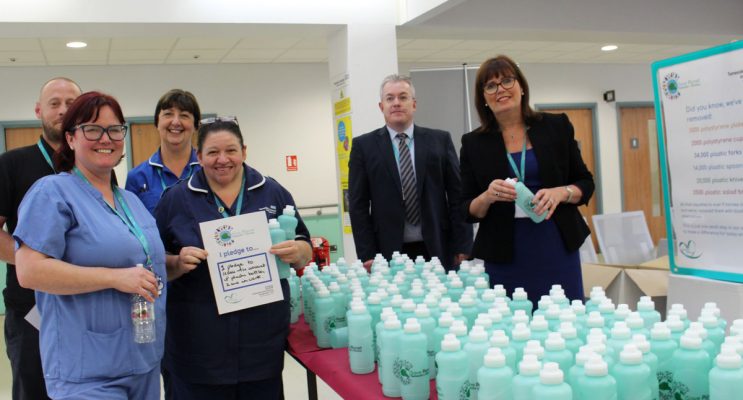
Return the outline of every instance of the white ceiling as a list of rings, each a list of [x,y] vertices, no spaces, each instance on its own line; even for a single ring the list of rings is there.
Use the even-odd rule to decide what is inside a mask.
[[[743,38],[743,0],[706,0],[702,2],[687,0],[626,0],[618,1],[596,0],[523,0],[518,2],[487,0],[446,1],[444,5],[398,27],[398,59],[404,63],[476,64],[495,54],[508,54],[520,63],[646,63]],[[31,29],[15,29],[0,26],[0,67],[86,65],[261,63],[321,63],[327,61],[327,36],[338,29],[340,25],[212,24],[143,24],[123,23],[104,27],[93,24],[44,24],[39,37],[17,37],[7,32],[27,32]],[[72,39],[89,43],[85,49],[67,49],[64,44]],[[619,51],[601,52],[600,47],[609,43],[619,45]]]

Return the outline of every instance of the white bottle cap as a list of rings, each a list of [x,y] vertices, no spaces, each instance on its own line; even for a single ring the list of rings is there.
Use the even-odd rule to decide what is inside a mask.
[[[421,327],[417,319],[415,318],[408,318],[404,326],[404,332],[407,333],[418,333],[421,331]]]
[[[606,354],[607,350],[607,349],[606,345],[600,342],[589,342],[590,350],[602,356]]]
[[[528,324],[530,320],[528,315],[526,314],[525,310],[516,310],[512,318],[512,322],[514,325],[518,323],[521,323]]]
[[[502,352],[500,348],[496,347],[490,347],[484,357],[483,365],[489,368],[501,368],[505,366],[506,359]]]
[[[457,303],[452,303],[447,309],[447,310],[450,314],[456,318],[462,316],[462,310],[459,304]]]
[[[269,219],[268,224],[269,229],[280,229],[280,224],[277,219]]]
[[[485,289],[482,294],[480,299],[484,302],[489,303],[493,303],[497,297],[493,289]]]
[[[416,307],[416,306],[415,302],[411,299],[404,299],[401,307],[403,311],[411,313],[415,311]]]
[[[512,178],[507,178],[506,180],[505,178],[505,183],[510,184],[508,185],[514,186],[516,185],[516,181]]]
[[[599,305],[599,310],[601,314],[614,313],[615,309],[614,305],[610,299],[606,298],[604,299],[603,299]]]
[[[553,302],[549,295],[542,295],[537,305],[539,310],[547,310],[549,306],[549,305],[553,304]]]
[[[673,304],[668,312],[669,316],[673,315],[677,315],[682,320],[688,319],[687,318],[687,312],[681,304]]]
[[[463,294],[459,301],[459,305],[462,307],[472,307],[476,305],[475,300],[471,297]]]
[[[463,288],[463,283],[462,281],[458,279],[455,279],[450,281],[450,286],[453,288],[458,288],[456,289]]]
[[[697,335],[696,333],[692,332],[687,332],[682,335],[680,339],[680,347],[684,349],[689,349],[694,350],[702,348],[702,338]]]
[[[668,316],[665,322],[667,327],[672,331],[670,332],[679,332],[684,330],[684,324],[679,315],[673,314]]]
[[[644,328],[644,321],[638,312],[631,312],[625,321],[628,327],[633,330],[640,329]]]
[[[483,327],[486,331],[490,329],[491,328],[493,324],[491,319],[490,318],[487,314],[480,314],[476,319],[474,323],[475,326],[479,326]]]
[[[586,337],[586,341],[587,343],[592,341],[597,342],[599,342],[605,344],[607,340],[607,337],[601,328],[592,328],[589,332],[589,333]]]
[[[375,293],[372,293],[368,296],[367,301],[370,304],[374,304],[376,305],[381,304],[381,299],[378,293],[374,292]]]
[[[703,340],[707,338],[708,334],[706,330],[702,324],[698,322],[690,322],[689,327],[688,326],[687,331],[697,332],[695,333]]]
[[[735,347],[730,345],[722,344],[720,353],[717,356],[715,360],[715,365],[720,368],[727,369],[740,369],[743,365],[743,361],[740,355],[736,351]]]
[[[655,304],[651,298],[652,297],[646,296],[642,296],[637,304],[637,310],[640,311],[655,311]]]
[[[505,297],[507,296],[507,292],[503,285],[501,284],[497,284],[493,286],[493,290],[496,295],[496,297]]]
[[[457,337],[466,336],[467,334],[467,326],[460,320],[455,320],[452,324],[449,329],[449,333],[455,334]]]
[[[604,326],[604,319],[598,311],[592,311],[587,318],[586,323],[587,327],[592,328],[596,327],[599,328],[603,328]]]
[[[563,383],[563,371],[559,368],[559,364],[555,362],[546,362],[540,372],[540,382],[545,385],[558,385]]]
[[[637,347],[634,343],[627,343],[624,347],[620,354],[620,360],[622,364],[631,364],[633,365],[642,363],[642,353]]]
[[[331,282],[328,287],[329,291],[332,293],[340,292],[340,287],[337,282]]]
[[[618,305],[614,313],[615,319],[623,320],[627,318],[631,312],[630,307],[626,304],[623,303]]]
[[[719,326],[717,318],[713,315],[715,314],[707,313],[703,311],[701,316],[699,317],[698,322],[702,323],[703,327],[707,329],[715,328],[715,327]]]
[[[563,322],[560,324],[559,331],[560,334],[565,340],[577,338],[577,331],[573,324],[570,322]]]
[[[523,350],[523,355],[532,354],[536,355],[538,359],[542,359],[545,351],[538,340],[528,340]]]
[[[616,321],[611,331],[611,339],[631,339],[631,332],[625,322],[621,321]]]
[[[492,348],[493,347],[504,348],[509,346],[509,342],[510,342],[508,337],[503,330],[495,330],[492,334],[489,341]]]
[[[735,336],[743,334],[743,319],[735,319],[737,320],[733,320],[730,326],[730,335],[735,335]]]
[[[401,327],[401,322],[394,316],[390,316],[385,320],[384,325],[384,329],[387,330],[399,330]]]
[[[317,296],[321,297],[322,298],[329,297],[330,295],[330,293],[327,288],[323,287],[320,288],[320,289],[316,291]]]
[[[444,338],[441,343],[441,350],[447,352],[453,352],[461,350],[460,342],[454,334],[446,334]]]
[[[549,329],[549,327],[548,323],[544,317],[543,315],[535,315],[531,321],[529,326],[532,331],[545,331]]]
[[[515,288],[512,294],[513,301],[514,300],[522,301],[524,300],[528,300],[528,294],[522,287],[519,287]]]
[[[503,298],[496,298],[495,308],[500,312],[502,316],[507,317],[512,315],[510,308]]]
[[[565,292],[560,284],[554,284],[551,286],[550,293],[551,294],[555,292]]]
[[[352,313],[355,314],[362,314],[366,313],[366,308],[363,302],[353,302],[351,306]]]
[[[487,280],[483,277],[479,277],[475,280],[474,287],[477,289],[486,289],[488,288],[488,284]]]
[[[584,345],[586,346],[581,346],[575,356],[575,361],[576,365],[580,366],[584,366],[586,362],[590,359],[591,356],[595,355],[600,358],[601,356],[594,352],[592,347],[588,345]]]
[[[448,312],[442,312],[439,318],[438,322],[438,326],[443,327],[450,327],[452,324],[454,320],[452,315]]]
[[[559,351],[565,349],[565,341],[562,337],[559,332],[550,332],[547,339],[545,341],[545,349],[549,351]]]
[[[541,366],[541,364],[536,355],[530,354],[525,354],[522,360],[519,364],[519,374],[525,376],[538,376]]]
[[[469,341],[476,343],[482,343],[488,341],[487,333],[482,326],[475,325],[472,329],[469,334]]]
[[[414,297],[423,297],[425,293],[422,287],[413,287],[409,292],[409,296]]]
[[[528,340],[531,336],[531,331],[526,325],[526,324],[520,323],[516,324],[511,333],[511,337],[515,340],[524,341]]]
[[[731,346],[735,349],[737,353],[743,356],[743,337],[739,336],[727,336],[724,340],[722,345],[726,345]]]
[[[558,304],[550,304],[545,312],[545,316],[548,318],[553,319],[559,319],[561,312],[560,305]]]
[[[427,318],[431,316],[431,315],[430,311],[426,305],[427,304],[418,304],[415,309],[415,316],[420,319],[423,318]]]
[[[294,206],[290,205],[286,205],[284,209],[283,210],[283,214],[285,215],[294,216],[295,214],[295,210]]]
[[[595,376],[599,377],[608,375],[608,366],[601,356],[593,353],[588,360],[584,363],[584,367],[585,375],[590,376]]]
[[[574,322],[578,319],[577,318],[576,314],[572,309],[568,308],[566,309],[562,309],[559,316],[559,320],[562,322]]]
[[[632,341],[636,346],[643,354],[647,354],[650,350],[651,346],[650,343],[645,336],[646,335],[640,334],[636,334],[632,335]]]

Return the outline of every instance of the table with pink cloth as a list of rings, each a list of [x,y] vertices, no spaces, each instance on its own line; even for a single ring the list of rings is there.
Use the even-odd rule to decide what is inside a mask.
[[[350,369],[348,353],[347,348],[333,349],[324,349],[317,347],[315,337],[301,315],[299,321],[291,325],[287,350],[307,371],[307,381],[310,400],[317,400],[316,376],[318,376],[339,395],[344,399],[365,400],[381,399],[385,397],[382,392],[382,387],[379,382],[376,368],[373,373],[361,375],[353,374]],[[431,394],[430,399],[437,399],[434,380],[431,380]]]

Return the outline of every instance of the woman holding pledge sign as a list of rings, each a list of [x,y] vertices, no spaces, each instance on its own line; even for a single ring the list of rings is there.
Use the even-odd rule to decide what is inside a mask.
[[[289,307],[288,268],[280,273],[284,300],[219,315],[209,274],[199,223],[264,210],[268,219],[272,219],[287,206],[295,206],[291,194],[277,182],[245,164],[246,149],[236,118],[226,117],[202,120],[198,134],[197,155],[202,168],[189,179],[179,183],[165,192],[155,211],[156,220],[167,252],[168,275],[171,280],[168,305],[168,329],[166,335],[164,364],[172,376],[175,399],[251,398],[272,399],[283,398],[281,375],[285,345],[289,329]],[[297,215],[296,233],[291,233],[286,240],[272,246],[270,252],[283,262],[297,268],[304,266],[311,257],[309,233],[301,218]]]

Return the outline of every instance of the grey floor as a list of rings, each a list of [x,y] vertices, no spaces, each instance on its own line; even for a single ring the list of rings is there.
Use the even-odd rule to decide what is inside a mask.
[[[285,366],[283,374],[285,397],[289,400],[299,400],[308,398],[306,382],[306,374],[305,369],[287,355],[285,358]],[[5,349],[5,343],[3,335],[3,329],[0,329],[0,400],[11,400],[11,375],[10,368]],[[342,399],[321,380],[318,377],[318,398],[324,400],[331,400]],[[4,316],[0,316],[0,327],[4,326]]]

